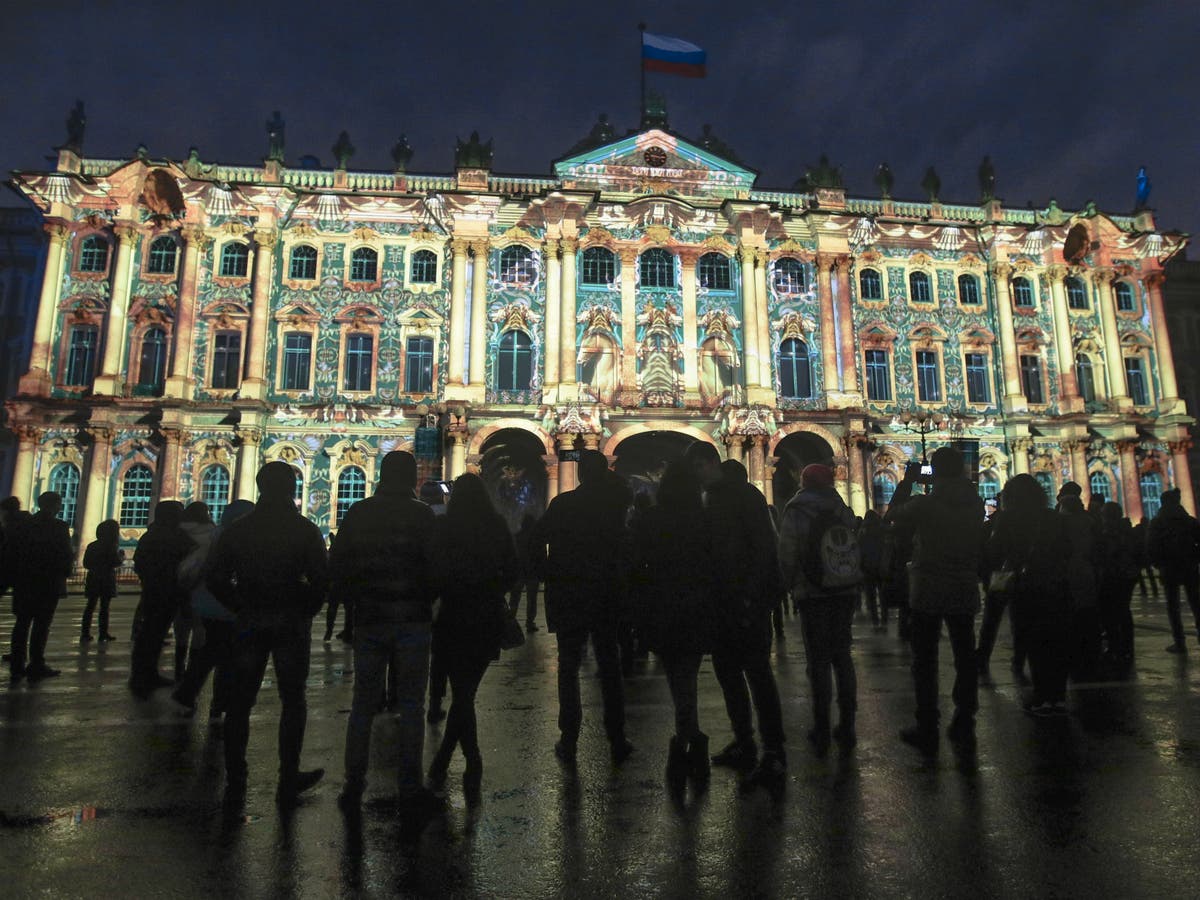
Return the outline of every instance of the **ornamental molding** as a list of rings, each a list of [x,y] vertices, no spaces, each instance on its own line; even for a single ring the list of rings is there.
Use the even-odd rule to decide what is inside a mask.
[[[758,438],[768,438],[778,430],[775,410],[771,407],[763,405],[754,405],[746,407],[728,407],[720,411],[715,418],[719,422],[717,433],[720,437],[736,436]]]
[[[723,237],[719,235],[710,235],[701,243],[701,247],[710,250],[717,251],[727,256],[733,256],[735,249],[733,245]]]
[[[608,229],[600,225],[589,227],[581,242],[586,247],[597,245],[610,246],[615,242],[616,238]]]
[[[539,239],[526,229],[518,225],[514,225],[493,240],[495,247],[504,247],[515,243],[525,245],[532,249],[537,247],[540,243]]]
[[[672,238],[672,233],[670,228],[666,225],[651,225],[646,227],[644,233],[645,241],[652,244],[667,244],[671,242]]]
[[[592,305],[582,310],[576,317],[576,321],[584,324],[584,335],[598,332],[615,335],[615,326],[616,312],[608,307],[597,305]]]
[[[597,435],[603,433],[603,407],[598,404],[587,404],[579,402],[571,402],[555,407],[552,412],[553,418],[549,423],[554,427],[546,429],[557,435]]]
[[[712,309],[699,319],[697,323],[703,328],[707,337],[718,337],[731,340],[732,333],[742,324],[731,312],[723,309]]]

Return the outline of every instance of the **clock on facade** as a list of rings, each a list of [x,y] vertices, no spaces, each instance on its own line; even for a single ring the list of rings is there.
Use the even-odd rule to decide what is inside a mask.
[[[667,159],[667,155],[664,149],[657,147],[650,147],[644,151],[643,157],[646,164],[651,167],[659,168],[665,166]]]

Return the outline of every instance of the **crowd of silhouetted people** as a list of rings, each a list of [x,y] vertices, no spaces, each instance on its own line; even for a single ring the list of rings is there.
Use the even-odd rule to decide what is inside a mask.
[[[249,719],[270,662],[280,699],[278,798],[286,803],[322,779],[323,768],[301,768],[313,618],[327,605],[325,641],[333,640],[339,608],[345,610],[341,638],[353,645],[353,697],[346,732],[340,807],[356,811],[366,789],[373,718],[386,709],[399,722],[393,743],[401,808],[418,821],[439,809],[453,756],[464,757],[463,791],[469,803],[479,800],[484,768],[474,698],[491,662],[535,631],[539,585],[544,585],[544,619],[557,644],[558,760],[574,767],[582,731],[580,676],[589,646],[598,670],[607,752],[618,767],[634,750],[625,719],[624,678],[636,657],[653,652],[660,662],[674,709],[674,732],[666,749],[666,780],[672,792],[704,791],[713,765],[739,770],[745,790],[782,788],[787,772],[786,738],[771,648],[788,612],[800,616],[813,713],[807,737],[815,754],[852,753],[857,740],[852,624],[863,608],[877,631],[894,615],[910,650],[916,715],[898,737],[924,754],[935,755],[942,740],[937,650],[944,630],[953,656],[952,714],[944,734],[958,753],[974,752],[979,683],[990,681],[990,661],[1005,612],[1011,622],[1013,676],[1028,692],[1024,709],[1040,721],[1066,716],[1068,683],[1127,676],[1135,665],[1131,597],[1161,579],[1172,633],[1171,654],[1188,653],[1179,594],[1185,595],[1200,637],[1200,526],[1169,490],[1153,520],[1132,526],[1118,505],[1096,497],[1085,509],[1079,485],[1065,483],[1053,508],[1032,475],[1013,476],[990,517],[955,448],[936,449],[927,468],[909,466],[884,515],[855,516],[838,491],[831,467],[812,463],[800,472],[800,488],[780,511],[768,506],[741,466],[700,441],[665,467],[653,492],[635,494],[598,451],[584,451],[577,465],[579,487],[554,497],[540,519],[528,515],[513,535],[478,474],[461,475],[448,493],[433,481],[417,491],[417,461],[401,450],[383,456],[377,490],[348,509],[331,544],[296,508],[294,469],[280,461],[257,472],[258,501],[234,500],[214,524],[204,504],[161,500],[131,559],[142,588],[132,630],[129,688],[141,699],[166,686],[181,709],[190,714],[211,675],[210,718],[222,721],[227,797],[236,802],[246,791]],[[12,686],[58,676],[44,658],[48,633],[76,557],[57,493],[47,492],[30,515],[12,497],[3,503],[2,590],[11,587],[15,620],[9,661]],[[105,521],[86,548],[81,643],[113,641],[108,617],[124,558],[117,522]],[[724,700],[727,723],[700,723],[698,698],[701,663],[707,654]],[[425,727],[445,719],[440,744],[426,768]],[[174,644],[172,678],[159,669],[171,634]],[[726,734],[713,753],[705,728]]]

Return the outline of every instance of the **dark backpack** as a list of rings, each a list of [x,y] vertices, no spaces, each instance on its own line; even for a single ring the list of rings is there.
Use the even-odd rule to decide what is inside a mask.
[[[820,510],[813,518],[809,531],[807,545],[802,562],[803,571],[807,580],[814,588],[827,592],[843,591],[861,584],[864,579],[861,550],[855,529],[842,521],[837,508]]]

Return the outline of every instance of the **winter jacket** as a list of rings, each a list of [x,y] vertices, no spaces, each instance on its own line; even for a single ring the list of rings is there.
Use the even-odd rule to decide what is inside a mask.
[[[785,590],[780,574],[778,558],[778,538],[764,497],[754,486],[743,480],[734,480],[726,476],[707,489],[705,500],[712,528],[715,581],[715,598],[719,633],[725,626],[756,627],[769,619],[771,612],[778,604]]]
[[[398,622],[431,622],[433,593],[429,581],[429,554],[435,526],[435,516],[430,507],[415,498],[410,490],[381,483],[374,495],[353,505],[342,520],[330,557],[331,578],[341,599],[355,608],[355,624]]]
[[[134,570],[142,581],[143,594],[160,602],[175,602],[183,592],[179,585],[178,570],[180,564],[192,550],[194,544],[181,527],[158,524],[152,524],[139,540],[134,553]]]
[[[929,494],[913,497],[902,505],[892,505],[886,520],[902,527],[911,526],[915,532],[910,573],[910,606],[915,611],[946,614],[975,614],[981,605],[978,575],[981,550],[981,531],[984,520],[983,502],[970,481],[963,477],[936,479]]]
[[[319,529],[298,512],[290,499],[272,501],[264,498],[256,506],[254,511],[223,529],[213,549],[206,584],[219,603],[237,614],[239,618],[266,616],[290,619],[311,618],[323,604],[328,583],[325,543]]]
[[[1030,515],[1018,515],[1011,511],[1002,510],[993,517],[992,535],[988,543],[987,551],[996,568],[1006,566],[1016,572],[1011,600],[1020,611],[1062,613],[1070,607],[1069,576],[1074,554],[1068,518],[1048,508],[1031,510]]]
[[[1150,523],[1147,542],[1147,549],[1150,560],[1162,573],[1165,579],[1174,581],[1183,580],[1195,574],[1200,557],[1200,523],[1178,504],[1163,505],[1163,507]]]
[[[504,622],[506,595],[518,578],[518,561],[513,539],[503,518],[497,514],[492,521],[472,523],[467,528],[445,516],[438,517],[430,555],[432,584],[440,600],[434,628],[436,650],[492,658],[498,657]]]
[[[232,617],[217,602],[205,583],[208,560],[217,535],[217,528],[214,524],[187,521],[180,524],[183,530],[193,542],[193,549],[180,564],[178,571],[180,586],[187,599],[190,613],[205,618],[225,619]]]
[[[783,582],[798,598],[812,599],[856,593],[855,587],[826,590],[812,584],[805,575],[805,557],[810,551],[813,524],[817,516],[825,512],[833,512],[837,522],[854,531],[856,524],[856,517],[833,487],[804,489],[795,494],[785,507],[780,526],[779,545],[779,563]]]
[[[72,574],[74,554],[67,524],[42,510],[30,516],[21,518],[8,536],[6,555],[11,562],[9,576],[15,593],[25,593],[42,598],[61,597],[66,595],[66,580]]]
[[[85,585],[85,593],[89,596],[114,597],[117,591],[116,571],[124,562],[124,552],[115,544],[98,541],[93,541],[88,544],[83,557],[83,566],[86,570]]]
[[[1060,513],[1070,545],[1070,556],[1066,566],[1067,584],[1072,608],[1076,610],[1095,608],[1098,594],[1097,571],[1101,549],[1093,517],[1082,511],[1073,513]]]

